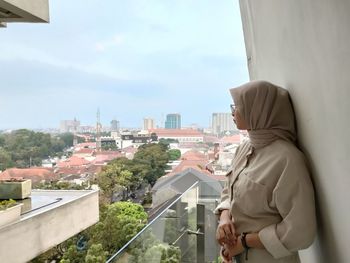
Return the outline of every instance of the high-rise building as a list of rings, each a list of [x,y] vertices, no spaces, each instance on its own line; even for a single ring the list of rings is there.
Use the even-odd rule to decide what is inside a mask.
[[[154,119],[150,118],[144,118],[143,121],[143,130],[153,129],[155,128],[155,124]]]
[[[214,134],[222,134],[223,132],[230,131],[235,131],[237,130],[235,127],[232,117],[231,113],[213,113],[212,116],[212,130]]]
[[[73,120],[62,120],[60,123],[60,132],[62,133],[66,132],[70,132],[74,133],[78,131],[79,131],[80,125],[80,121],[79,121],[75,119]]]
[[[165,125],[165,129],[180,129],[181,127],[181,115],[176,113],[172,114],[167,114],[166,117]]]
[[[120,130],[120,122],[117,120],[113,119],[111,122],[111,132],[116,132]]]

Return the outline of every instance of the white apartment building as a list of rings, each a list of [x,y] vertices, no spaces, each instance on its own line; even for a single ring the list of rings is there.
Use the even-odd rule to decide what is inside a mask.
[[[236,130],[232,117],[231,113],[213,113],[212,116],[212,130],[214,134],[220,134],[227,131],[234,131]]]
[[[143,121],[143,130],[145,130],[154,129],[155,127],[155,122],[153,118],[144,118]]]

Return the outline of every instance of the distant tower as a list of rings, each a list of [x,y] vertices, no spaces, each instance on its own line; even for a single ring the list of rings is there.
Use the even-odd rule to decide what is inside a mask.
[[[74,118],[74,124],[73,129],[74,127],[73,135],[74,133],[73,140],[73,146],[76,146],[78,142],[77,135],[77,123],[78,123],[76,118]]]
[[[181,129],[181,115],[177,113],[173,113],[175,114],[167,114],[166,117],[165,125],[165,129]]]
[[[120,128],[120,122],[118,120],[114,119],[111,121],[111,132],[119,132]]]
[[[100,115],[100,111],[98,107],[97,113],[96,130],[96,148],[97,152],[100,152],[101,150],[101,130]]]
[[[154,129],[155,127],[154,122],[155,124],[154,119],[150,118],[144,118],[143,121],[143,130],[145,130]]]

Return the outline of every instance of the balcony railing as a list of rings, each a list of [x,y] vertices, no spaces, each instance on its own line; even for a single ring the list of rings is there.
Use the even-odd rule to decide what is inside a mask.
[[[215,233],[217,225],[216,217],[213,212],[220,198],[220,193],[213,187],[213,183],[202,182],[198,182],[193,185],[173,202],[122,248],[107,261],[109,263],[127,263],[150,262],[154,263],[167,262],[201,262],[217,262],[219,248],[215,240]]]

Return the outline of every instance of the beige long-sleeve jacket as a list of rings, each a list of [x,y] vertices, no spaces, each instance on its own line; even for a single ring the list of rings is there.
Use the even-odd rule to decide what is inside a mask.
[[[257,232],[266,250],[251,249],[248,262],[299,262],[297,251],[307,247],[313,242],[316,232],[315,206],[313,186],[305,163],[304,156],[293,144],[282,140],[276,140],[267,146],[252,151],[248,141],[240,145],[233,161],[233,169],[227,176],[227,183],[222,193],[221,202],[215,212],[224,209],[230,209],[238,235],[243,232]]]

